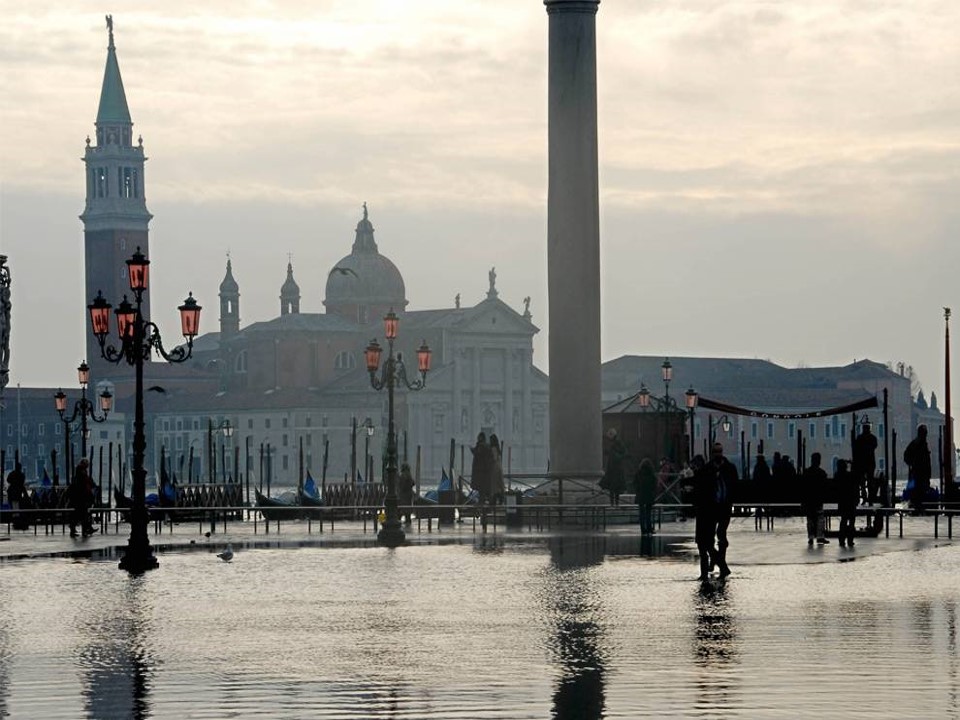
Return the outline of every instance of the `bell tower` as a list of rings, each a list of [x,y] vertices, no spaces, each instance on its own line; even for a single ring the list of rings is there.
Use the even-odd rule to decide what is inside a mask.
[[[115,306],[130,292],[126,261],[138,249],[149,258],[148,226],[152,216],[145,205],[144,149],[141,137],[133,144],[133,126],[126,99],[115,48],[112,16],[107,15],[108,39],[107,56],[95,126],[95,144],[87,137],[84,157],[86,185],[85,206],[80,218],[84,226],[85,307],[101,290],[108,301]],[[101,359],[99,345],[88,327],[85,333],[87,358],[93,376],[97,378],[117,373],[118,367]],[[144,312],[149,318],[149,289],[144,296]],[[107,342],[118,344],[114,334]],[[89,321],[84,317],[85,328]]]

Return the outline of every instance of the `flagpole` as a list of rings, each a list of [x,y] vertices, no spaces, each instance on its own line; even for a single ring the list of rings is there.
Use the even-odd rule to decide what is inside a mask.
[[[949,322],[951,314],[951,308],[944,307],[945,333],[945,411],[943,448],[944,464],[943,463],[945,477],[944,490],[952,498],[954,487],[954,480],[953,461],[954,457],[952,420],[951,411],[950,361]]]

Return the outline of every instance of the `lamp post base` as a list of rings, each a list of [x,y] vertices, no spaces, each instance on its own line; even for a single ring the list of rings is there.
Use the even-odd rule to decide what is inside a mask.
[[[383,545],[391,548],[400,546],[405,543],[405,534],[398,519],[386,520],[378,533],[378,542]]]
[[[124,557],[119,561],[119,568],[127,571],[132,574],[140,574],[149,570],[158,568],[159,564],[157,559],[153,554],[152,547],[148,544],[146,545],[130,543],[127,547]]]

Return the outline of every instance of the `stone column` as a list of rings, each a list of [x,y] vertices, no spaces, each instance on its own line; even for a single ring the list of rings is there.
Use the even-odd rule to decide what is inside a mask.
[[[560,477],[597,478],[602,472],[602,451],[600,339],[600,297],[596,53],[595,19],[600,0],[544,0],[549,22],[549,95],[548,250],[550,449],[551,474]]]

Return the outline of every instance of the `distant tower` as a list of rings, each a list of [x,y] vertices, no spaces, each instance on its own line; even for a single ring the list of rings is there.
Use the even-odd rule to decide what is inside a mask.
[[[219,287],[220,311],[220,328],[221,340],[226,340],[238,333],[240,320],[239,311],[239,300],[240,296],[238,284],[232,274],[232,266],[231,261],[228,257],[225,276]]]
[[[86,198],[84,210],[80,217],[84,226],[85,266],[85,307],[101,290],[106,299],[116,307],[125,294],[131,298],[126,261],[138,248],[149,258],[148,224],[152,216],[145,205],[144,152],[141,138],[133,146],[131,117],[128,108],[114,44],[112,16],[106,16],[109,35],[108,51],[96,121],[96,142],[92,147],[88,136],[84,158],[86,179]],[[95,378],[117,372],[115,366],[102,360],[98,343],[88,328],[89,320],[84,316],[87,361]],[[149,289],[143,296],[144,312],[149,318]],[[115,337],[107,341],[117,344]]]
[[[287,275],[286,279],[281,288],[280,300],[281,302],[281,315],[294,314],[299,314],[300,310],[300,289],[293,276],[292,263],[288,261]]]

